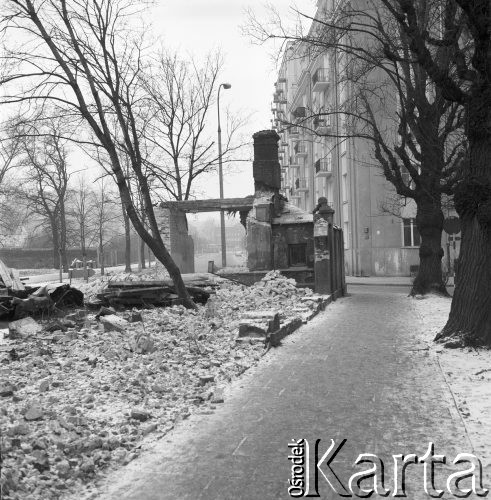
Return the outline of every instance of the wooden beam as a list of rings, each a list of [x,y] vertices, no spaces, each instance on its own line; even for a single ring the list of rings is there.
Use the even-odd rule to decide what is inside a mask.
[[[219,199],[197,200],[176,201],[162,202],[160,207],[194,213],[198,212],[229,211],[247,211],[252,209],[253,203],[253,196],[249,196],[244,198],[231,198]]]

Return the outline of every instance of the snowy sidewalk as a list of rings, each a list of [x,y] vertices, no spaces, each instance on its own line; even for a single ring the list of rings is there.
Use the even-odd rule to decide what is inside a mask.
[[[445,454],[450,461],[460,452],[472,452],[469,441],[436,361],[420,337],[423,325],[410,300],[403,293],[374,293],[367,287],[330,305],[326,311],[284,341],[282,346],[264,358],[261,363],[233,385],[223,404],[211,415],[195,415],[125,468],[109,477],[102,494],[90,498],[128,500],[240,499],[265,500],[290,498],[287,491],[291,470],[287,445],[293,439],[307,438],[312,447],[316,439],[322,439],[319,453],[324,454],[332,438],[338,443],[348,439],[333,467],[345,485],[353,473],[360,470],[352,465],[360,453],[376,453],[386,464],[386,487],[392,488],[393,455],[415,453],[420,457],[427,451],[429,442],[434,442],[436,454]],[[424,491],[423,466],[417,465],[409,471],[408,497],[414,500],[429,498]],[[436,484],[445,490],[445,480],[454,469],[441,465],[441,477],[437,476]],[[332,493],[327,483],[320,477],[321,498],[342,498]],[[446,492],[442,498],[452,498]]]

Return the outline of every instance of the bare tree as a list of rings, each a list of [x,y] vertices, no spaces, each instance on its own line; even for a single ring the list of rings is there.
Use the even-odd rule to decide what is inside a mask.
[[[75,233],[75,240],[80,247],[82,254],[82,260],[85,269],[87,264],[87,248],[91,241],[95,240],[95,229],[94,225],[96,208],[96,198],[94,190],[88,186],[84,176],[79,179],[78,187],[71,190],[70,205],[68,213],[75,223],[76,228]]]
[[[176,54],[161,54],[145,84],[149,96],[147,103],[154,114],[147,128],[147,138],[153,149],[154,159],[150,168],[153,178],[157,179],[171,198],[177,200],[187,200],[193,194],[192,190],[196,179],[203,174],[214,170],[218,164],[218,157],[214,131],[209,130],[210,114],[216,101],[223,58],[219,51],[208,55],[203,64],[199,65],[193,60],[183,60]],[[239,160],[238,156],[244,145],[238,134],[247,119],[227,113],[226,130],[222,152],[222,163],[226,165]]]
[[[461,220],[462,234],[458,279],[447,324],[437,338],[459,337],[467,344],[491,344],[491,167],[489,161],[491,154],[491,6],[489,0],[382,0],[383,5],[398,23],[408,41],[411,54],[424,69],[445,98],[451,102],[459,104],[465,109],[465,133],[469,146],[468,154],[455,195],[455,206]],[[439,19],[438,29],[428,30],[425,24],[427,18]]]
[[[441,261],[443,254],[441,243],[444,217],[442,209],[442,197],[452,195],[460,174],[466,148],[462,135],[463,109],[459,104],[447,101],[440,89],[433,86],[428,72],[412,57],[409,41],[389,12],[370,2],[359,9],[357,2],[347,2],[337,6],[335,10],[319,12],[316,17],[302,16],[312,23],[308,32],[290,31],[284,26],[280,17],[274,14],[272,25],[266,25],[251,14],[248,31],[254,38],[263,42],[269,39],[292,40],[299,45],[293,57],[315,57],[324,52],[330,53],[334,62],[343,55],[345,61],[342,74],[335,72],[338,87],[350,88],[348,100],[338,107],[311,107],[304,118],[300,118],[293,123],[287,118],[280,120],[280,127],[287,128],[294,125],[306,128],[315,136],[329,136],[341,142],[349,137],[368,141],[372,146],[373,156],[385,176],[400,197],[413,199],[417,207],[416,224],[421,237],[419,270],[412,287],[412,294],[426,293],[431,290],[447,294],[442,275]],[[319,134],[314,125],[320,121],[339,124],[328,133]],[[433,27],[434,19],[427,19],[427,30]]]
[[[60,136],[60,122],[53,120],[48,120],[34,127],[26,124],[20,126],[16,129],[20,142],[20,157],[16,167],[22,167],[26,173],[23,184],[15,188],[16,193],[23,198],[27,212],[32,215],[37,215],[41,217],[42,224],[49,226],[53,248],[53,264],[55,268],[63,267],[64,271],[68,271],[68,264],[66,251],[67,245],[67,202],[69,190],[68,184],[71,176],[68,163],[68,151],[65,139]]]
[[[15,133],[15,119],[8,119],[2,125],[0,135],[0,231],[10,234],[16,231],[22,224],[25,218],[26,214],[25,210],[19,205],[14,186],[9,174],[14,168],[20,152],[20,140]]]
[[[80,118],[92,135],[85,138],[80,134],[77,140],[87,142],[107,153],[124,208],[136,231],[166,268],[174,282],[178,295],[187,307],[195,306],[183,282],[179,269],[174,262],[163,242],[155,215],[148,179],[143,170],[144,160],[143,134],[148,118],[143,105],[143,94],[139,79],[145,65],[143,53],[143,39],[136,32],[135,25],[142,3],[131,0],[49,0],[41,2],[30,0],[8,0],[1,15],[2,27],[9,45],[7,55],[18,67],[0,83],[17,85],[16,90],[7,91],[2,102],[17,103],[47,100],[59,106],[63,112],[72,114]],[[147,230],[135,207],[121,161],[121,154],[127,158],[141,195],[149,229]]]
[[[122,221],[118,210],[116,210],[118,203],[114,194],[108,189],[106,179],[102,177],[97,188],[94,192],[93,221],[93,225],[95,232],[93,241],[97,241],[98,250],[99,264],[102,276],[105,272],[105,248],[111,241],[113,237],[120,234],[117,222]]]
[[[19,141],[13,132],[11,123],[6,123],[2,128],[2,134],[0,137],[0,190],[6,178],[7,173],[14,167],[16,158],[19,152]]]

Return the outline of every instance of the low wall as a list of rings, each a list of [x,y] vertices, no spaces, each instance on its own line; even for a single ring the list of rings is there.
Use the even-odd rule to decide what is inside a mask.
[[[373,266],[372,272],[374,276],[410,276],[410,266],[419,264],[419,248],[372,248]]]
[[[20,248],[14,249],[10,249],[0,248],[0,258],[6,266],[18,269],[30,269],[53,268],[53,248],[31,249],[24,249]],[[81,249],[75,248],[77,249],[67,249],[67,256],[69,265],[76,258],[81,259],[82,257]],[[87,260],[97,260],[97,251],[94,249],[87,249],[86,252],[87,256]]]

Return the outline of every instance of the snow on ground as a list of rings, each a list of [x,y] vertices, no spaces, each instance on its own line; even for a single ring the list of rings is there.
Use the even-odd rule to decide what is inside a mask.
[[[434,337],[445,325],[450,309],[451,299],[437,296],[429,296],[421,300],[413,299],[414,308],[423,321],[425,328],[421,334],[422,340],[428,344],[442,370],[446,380],[453,394],[457,407],[468,433],[476,455],[481,458],[483,465],[491,467],[491,350],[470,348],[449,349],[433,342]]]
[[[283,321],[301,314],[310,305],[300,300],[313,291],[295,288],[294,281],[272,272],[250,288],[225,282],[205,306],[199,306],[196,312],[179,306],[141,310],[143,322],[128,323],[122,331],[105,331],[90,313],[81,310],[80,319],[63,331],[46,332],[24,340],[11,340],[0,349],[0,419],[2,466],[0,485],[3,499],[41,500],[65,498],[80,498],[84,487],[91,487],[111,467],[123,466],[137,457],[146,441],[162,437],[179,421],[196,412],[212,412],[221,401],[221,388],[256,363],[264,352],[264,341],[236,342],[240,312],[270,309],[278,310]]]

